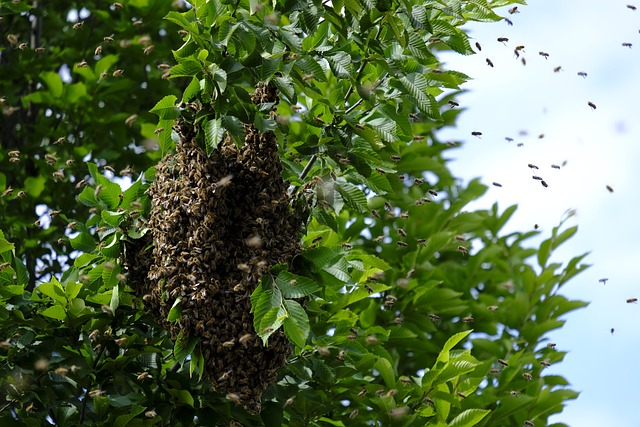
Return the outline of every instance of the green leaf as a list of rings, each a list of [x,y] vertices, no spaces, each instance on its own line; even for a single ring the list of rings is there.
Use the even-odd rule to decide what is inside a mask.
[[[205,134],[205,143],[206,147],[207,155],[211,155],[213,151],[217,149],[224,136],[225,131],[226,131],[224,127],[222,127],[222,118],[217,118],[207,121],[204,126]]]
[[[338,183],[336,186],[336,189],[342,197],[345,203],[348,207],[356,212],[364,213],[368,211],[367,200],[365,194],[359,188],[352,184],[346,182],[342,183]]]
[[[286,271],[281,271],[276,278],[276,283],[285,298],[302,298],[310,295],[316,292],[320,289],[320,285],[314,281],[306,277],[296,275]]]
[[[309,319],[306,312],[298,302],[290,300],[284,300],[284,305],[286,309],[288,317],[284,321],[284,331],[287,338],[300,348],[304,347],[310,331]]]
[[[65,293],[64,289],[57,279],[53,278],[49,282],[41,283],[36,289],[41,293],[47,296],[52,299],[59,304],[66,305],[67,301],[67,297]]]
[[[171,308],[168,313],[167,320],[171,322],[175,322],[179,320],[181,318],[182,314],[182,307],[181,305],[182,297],[178,297],[174,302]]]
[[[440,353],[437,359],[438,362],[445,362],[445,363],[449,361],[449,353],[452,348],[467,337],[473,330],[468,330],[466,331],[460,332],[452,336],[447,340]]]
[[[175,107],[175,103],[177,99],[176,95],[168,95],[158,102],[157,101],[156,105],[149,111],[159,116],[160,119],[165,120],[173,120],[177,118],[180,114],[179,110]]]
[[[448,425],[450,427],[471,427],[475,425],[482,420],[485,416],[491,412],[490,410],[476,409],[467,409],[454,418]]]
[[[375,364],[375,368],[377,369],[385,383],[386,386],[390,389],[394,388],[396,384],[395,377],[395,373],[393,368],[391,364],[387,359],[383,357],[379,357]]]
[[[191,60],[184,60],[179,63],[171,68],[170,75],[171,78],[186,77],[196,77],[203,69],[201,61]],[[154,109],[150,111],[155,112]],[[169,118],[167,117],[161,117],[162,118]]]
[[[59,98],[62,96],[64,87],[62,79],[58,73],[49,71],[44,72],[40,73],[40,78],[44,81],[48,88],[51,95],[55,98]]]
[[[42,315],[51,318],[63,321],[66,319],[66,311],[64,307],[60,305],[55,305],[48,308],[41,312]]]
[[[198,342],[197,337],[193,336],[186,337],[184,333],[181,331],[176,339],[174,347],[174,356],[179,363],[185,360],[187,356],[193,352]]]

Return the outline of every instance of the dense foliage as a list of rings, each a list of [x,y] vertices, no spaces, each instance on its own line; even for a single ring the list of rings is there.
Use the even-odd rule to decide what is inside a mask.
[[[468,76],[442,67],[436,55],[441,49],[474,54],[462,25],[470,21],[500,22],[499,8],[523,1],[450,0],[196,1],[189,5],[158,0],[134,0],[117,3],[96,0],[83,3],[0,1],[2,39],[0,93],[3,104],[0,197],[0,419],[3,425],[138,425],[279,425],[546,426],[548,417],[577,395],[562,376],[545,375],[544,367],[560,362],[565,355],[544,337],[565,323],[560,317],[587,304],[562,297],[560,287],[586,267],[580,255],[564,265],[550,262],[551,252],[577,231],[559,224],[537,249],[526,246],[537,230],[506,235],[500,231],[516,209],[465,210],[487,190],[478,179],[463,185],[450,174],[445,156],[460,143],[439,141],[437,129],[453,125],[460,111],[452,100]],[[249,366],[275,345],[287,364],[260,379],[258,394],[247,397],[229,378],[252,376],[234,369]],[[224,307],[201,322],[191,303],[204,288],[204,307]]]

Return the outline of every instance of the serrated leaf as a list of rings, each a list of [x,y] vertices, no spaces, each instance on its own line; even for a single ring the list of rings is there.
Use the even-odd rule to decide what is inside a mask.
[[[222,125],[222,118],[217,118],[212,120],[207,121],[204,126],[205,134],[205,142],[207,155],[211,155],[213,151],[217,149],[224,136],[225,129]]]
[[[276,278],[276,283],[285,298],[293,298],[291,299],[301,298],[312,294],[320,289],[320,285],[311,279],[301,276],[296,275],[287,271],[281,271]]]
[[[193,336],[186,337],[181,330],[176,339],[174,347],[174,357],[180,362],[184,361],[188,355],[192,353],[197,345],[198,341],[197,337]]]
[[[391,364],[387,359],[383,357],[379,357],[375,364],[375,368],[379,371],[382,378],[386,386],[390,389],[394,388],[396,383],[395,378],[395,373],[393,368]]]
[[[300,348],[304,347],[310,331],[309,319],[306,312],[298,302],[290,300],[285,300],[284,305],[289,316],[284,321],[284,331],[287,338]]]
[[[56,278],[52,278],[50,282],[41,283],[36,289],[36,290],[52,299],[59,304],[65,305],[67,301],[67,297],[62,286]]]
[[[365,195],[360,188],[352,184],[344,182],[346,183],[339,183],[336,187],[336,189],[340,194],[345,203],[348,207],[356,212],[364,213],[368,211],[367,200]]]
[[[171,68],[170,73],[170,78],[187,77],[193,77],[197,76],[199,72],[203,70],[201,62],[193,60],[184,60],[179,63]],[[164,116],[160,118],[165,118]],[[150,111],[154,112],[153,110]]]
[[[307,55],[304,55],[296,61],[296,65],[302,72],[304,76],[309,75],[313,75],[313,78],[319,81],[326,81],[326,77],[322,68],[318,62],[311,56]]]
[[[450,427],[471,427],[475,425],[480,422],[483,418],[491,412],[490,410],[476,409],[467,409],[454,418],[448,425]]]
[[[151,112],[159,116],[160,119],[165,120],[173,120],[177,118],[180,114],[179,110],[175,107],[175,103],[178,98],[174,95],[168,95],[159,101],[150,111]]]
[[[325,58],[329,63],[334,74],[339,78],[345,78],[349,79],[353,73],[353,68],[351,60],[351,56],[347,52],[340,51],[333,55],[325,56]]]
[[[182,309],[181,305],[182,297],[178,297],[174,302],[171,308],[168,313],[167,320],[171,322],[174,322],[179,320],[182,314]]]
[[[440,353],[437,359],[438,362],[449,362],[449,353],[451,349],[469,335],[473,330],[468,330],[463,332],[458,333],[452,336],[447,340]]]
[[[91,252],[96,248],[96,243],[91,235],[87,232],[83,232],[72,238],[71,237],[70,242],[73,249],[83,252]]]
[[[185,89],[183,93],[182,100],[184,103],[191,101],[200,92],[201,88],[200,80],[194,75],[190,83]]]
[[[413,73],[406,76],[402,76],[399,80],[404,87],[415,100],[419,109],[430,118],[438,120],[441,120],[438,104],[434,97],[427,92],[429,87],[427,81],[423,75],[415,73]]]

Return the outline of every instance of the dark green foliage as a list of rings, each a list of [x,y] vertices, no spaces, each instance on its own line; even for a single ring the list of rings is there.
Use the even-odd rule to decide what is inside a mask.
[[[2,38],[0,92],[3,99],[0,197],[0,424],[5,425],[40,425],[48,420],[58,425],[308,425],[499,426],[543,425],[577,394],[563,377],[545,374],[545,367],[560,362],[565,354],[546,341],[547,333],[564,325],[562,316],[587,304],[562,297],[559,291],[568,280],[586,268],[581,255],[564,264],[550,262],[552,252],[577,231],[558,226],[538,249],[527,246],[538,231],[505,234],[501,231],[516,208],[470,211],[465,207],[487,191],[477,179],[464,186],[449,173],[446,159],[452,146],[437,139],[438,128],[454,125],[458,110],[448,104],[469,77],[439,64],[438,50],[472,53],[462,25],[469,21],[498,21],[497,7],[524,2],[352,0],[325,2],[194,1],[192,9],[165,1],[134,0],[117,3],[89,2],[77,7],[59,3],[0,2]],[[221,334],[193,334],[199,315],[191,317],[189,275],[173,276],[171,258],[183,257],[174,267],[187,268],[201,244],[187,244],[172,255],[162,228],[175,230],[186,242],[202,224],[215,231],[204,236],[220,240],[201,249],[232,247],[232,256],[211,255],[217,264],[197,273],[211,289],[229,293],[233,279],[242,284],[243,299],[227,322],[221,312],[214,319],[227,329],[239,324],[252,343],[293,347],[285,366],[266,375],[260,413],[250,414],[239,403],[247,403],[243,394],[219,385],[231,377],[207,355],[214,340],[227,360],[255,357]],[[300,235],[295,221],[275,235],[271,255],[241,244],[259,230],[236,222],[245,217],[257,223],[261,202],[231,202],[261,191],[268,182],[278,182],[280,198],[264,193],[275,208],[260,210],[260,225],[285,218],[308,218]],[[243,187],[220,206],[211,195],[199,196],[219,219],[210,225],[197,215],[173,223],[169,216],[182,208],[169,191],[180,191],[190,207],[197,191],[209,191],[236,177]],[[269,178],[240,181],[240,173],[258,174],[243,158],[261,159],[259,150],[249,155],[251,138],[271,143]],[[199,164],[177,166],[173,151],[197,153]],[[205,306],[229,308],[235,297],[226,295],[209,299]],[[224,151],[236,153],[238,161],[217,165]],[[197,179],[172,176],[173,171],[205,173]],[[230,217],[220,217],[219,206],[237,209]],[[152,183],[158,177],[174,182],[177,188]],[[250,366],[254,361],[242,359],[235,366]]]

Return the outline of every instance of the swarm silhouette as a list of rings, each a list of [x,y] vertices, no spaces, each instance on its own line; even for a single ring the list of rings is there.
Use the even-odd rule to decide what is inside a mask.
[[[281,330],[273,333],[266,348],[253,327],[250,297],[263,274],[276,264],[289,263],[300,250],[301,219],[293,213],[277,150],[276,137],[273,132],[260,133],[251,125],[246,125],[244,146],[238,149],[228,137],[209,157],[197,143],[193,126],[183,123],[175,128],[180,136],[175,155],[165,157],[158,165],[156,178],[148,190],[152,201],[147,236],[127,258],[132,281],[143,298],[146,308],[175,338],[180,334],[199,337],[205,360],[205,375],[215,390],[226,395],[252,413],[260,412],[260,397],[268,385],[275,380],[277,369],[284,364],[291,347]],[[252,98],[255,103],[277,102],[277,90],[265,84],[259,84]],[[166,321],[169,311],[179,297],[182,315],[177,322]],[[150,244],[154,248],[143,254],[144,248]]]

